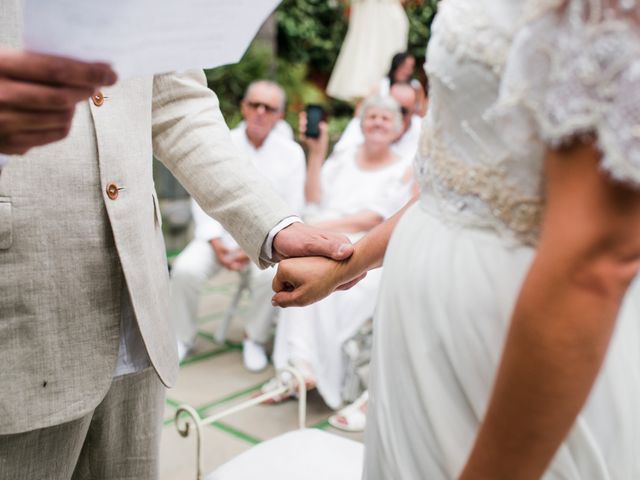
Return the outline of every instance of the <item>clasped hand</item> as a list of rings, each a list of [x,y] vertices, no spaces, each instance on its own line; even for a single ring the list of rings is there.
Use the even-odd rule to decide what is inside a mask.
[[[276,293],[272,299],[273,305],[282,307],[307,305],[325,297],[337,289],[348,289],[366,275],[360,275],[356,278],[349,278],[347,263],[355,249],[345,235],[325,231],[302,223],[294,223],[278,233],[274,239],[273,247],[277,258],[281,260],[275,277],[272,284],[273,289]]]

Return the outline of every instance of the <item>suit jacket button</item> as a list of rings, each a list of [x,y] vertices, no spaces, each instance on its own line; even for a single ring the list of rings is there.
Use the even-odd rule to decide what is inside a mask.
[[[112,200],[116,200],[117,199],[119,194],[119,190],[118,186],[114,183],[109,183],[106,188],[106,192],[108,197]]]
[[[105,100],[103,93],[99,91],[91,97],[93,102],[96,107],[99,107],[103,105]]]

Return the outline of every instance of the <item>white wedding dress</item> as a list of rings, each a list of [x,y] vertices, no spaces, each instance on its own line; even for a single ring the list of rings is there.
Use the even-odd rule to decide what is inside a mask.
[[[403,216],[388,246],[376,318],[369,415],[366,436],[365,479],[370,480],[435,480],[456,478],[465,464],[486,408],[515,300],[533,258],[544,207],[542,191],[544,149],[584,132],[595,133],[603,155],[601,167],[613,177],[640,188],[640,46],[637,1],[622,0],[443,0],[434,24],[426,68],[430,77],[430,104],[415,168],[422,188],[421,199]],[[604,366],[586,404],[543,479],[640,480],[640,289],[637,280],[627,293]]]

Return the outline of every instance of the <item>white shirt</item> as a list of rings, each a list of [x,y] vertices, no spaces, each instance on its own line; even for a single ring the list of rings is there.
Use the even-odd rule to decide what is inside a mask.
[[[404,159],[412,161],[417,151],[422,123],[422,118],[417,115],[413,115],[409,129],[397,140],[391,146],[391,150],[397,155]],[[362,144],[364,140],[362,132],[359,118],[353,118],[348,124],[339,140],[334,147],[333,152],[338,153]]]
[[[280,118],[276,123],[271,132],[272,133],[276,133],[283,136],[288,139],[294,141],[294,132],[291,126],[284,120]],[[246,124],[243,119],[236,127],[236,129],[242,129],[246,128]]]

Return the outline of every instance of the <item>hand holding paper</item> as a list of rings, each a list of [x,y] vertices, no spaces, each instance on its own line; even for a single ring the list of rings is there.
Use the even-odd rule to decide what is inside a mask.
[[[24,154],[31,148],[60,140],[68,134],[77,102],[84,100],[91,96],[97,88],[115,83],[117,77],[110,67],[103,64],[89,63],[10,49],[0,49],[0,154]],[[6,161],[0,158],[0,170]]]

